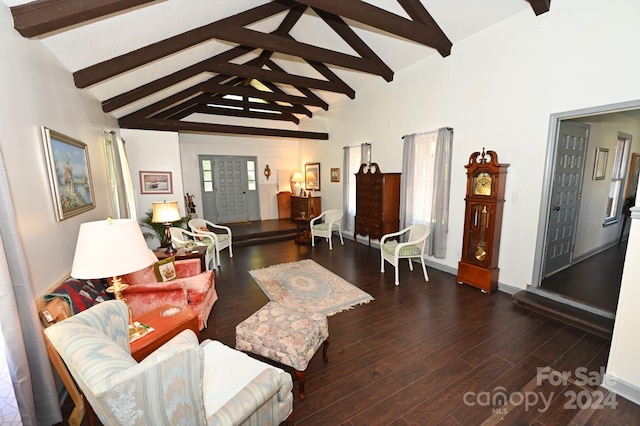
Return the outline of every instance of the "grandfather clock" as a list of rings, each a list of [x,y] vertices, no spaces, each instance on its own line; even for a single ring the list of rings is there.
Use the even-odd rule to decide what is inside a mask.
[[[498,260],[507,168],[510,164],[499,164],[496,151],[485,151],[483,147],[482,153],[476,151],[470,156],[467,166],[467,185],[465,201],[466,206],[465,213],[462,257],[459,263],[457,279],[457,283],[464,283],[478,288],[487,293],[497,290],[499,273]]]

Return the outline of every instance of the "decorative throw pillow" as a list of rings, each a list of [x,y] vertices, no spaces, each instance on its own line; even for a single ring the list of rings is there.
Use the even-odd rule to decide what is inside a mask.
[[[203,225],[197,228],[198,231],[206,232],[210,232],[207,226]],[[196,237],[198,241],[201,241],[202,239],[202,237]]]
[[[156,277],[159,282],[165,282],[174,280],[178,278],[175,266],[175,257],[172,256],[157,262],[154,265],[154,269]]]

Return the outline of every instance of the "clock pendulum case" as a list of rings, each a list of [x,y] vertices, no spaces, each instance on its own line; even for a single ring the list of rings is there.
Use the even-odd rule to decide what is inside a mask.
[[[478,288],[486,293],[490,293],[498,288],[498,277],[499,273],[498,260],[507,168],[510,164],[499,164],[496,151],[485,151],[483,147],[482,153],[474,151],[465,167],[467,171],[467,184],[465,202],[465,213],[462,257],[459,263],[457,279],[457,283],[464,283]]]

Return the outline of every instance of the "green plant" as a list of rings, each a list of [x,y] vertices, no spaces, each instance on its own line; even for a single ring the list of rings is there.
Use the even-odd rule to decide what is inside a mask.
[[[160,223],[152,222],[153,214],[153,210],[149,209],[140,220],[140,224],[145,240],[151,240],[155,238],[162,244],[165,233],[164,224]],[[188,215],[175,222],[172,222],[172,226],[186,229],[191,216]]]

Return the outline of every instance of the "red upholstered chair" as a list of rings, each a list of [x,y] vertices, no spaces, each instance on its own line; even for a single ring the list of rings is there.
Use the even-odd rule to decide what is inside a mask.
[[[178,278],[174,280],[165,282],[158,282],[155,273],[153,264],[139,271],[123,275],[122,282],[129,284],[129,288],[122,292],[132,310],[134,317],[142,315],[163,304],[169,304],[193,310],[198,316],[200,329],[206,328],[208,317],[215,302],[218,299],[214,282],[214,272],[210,270],[201,273],[200,259],[187,259],[175,261],[175,268]]]

